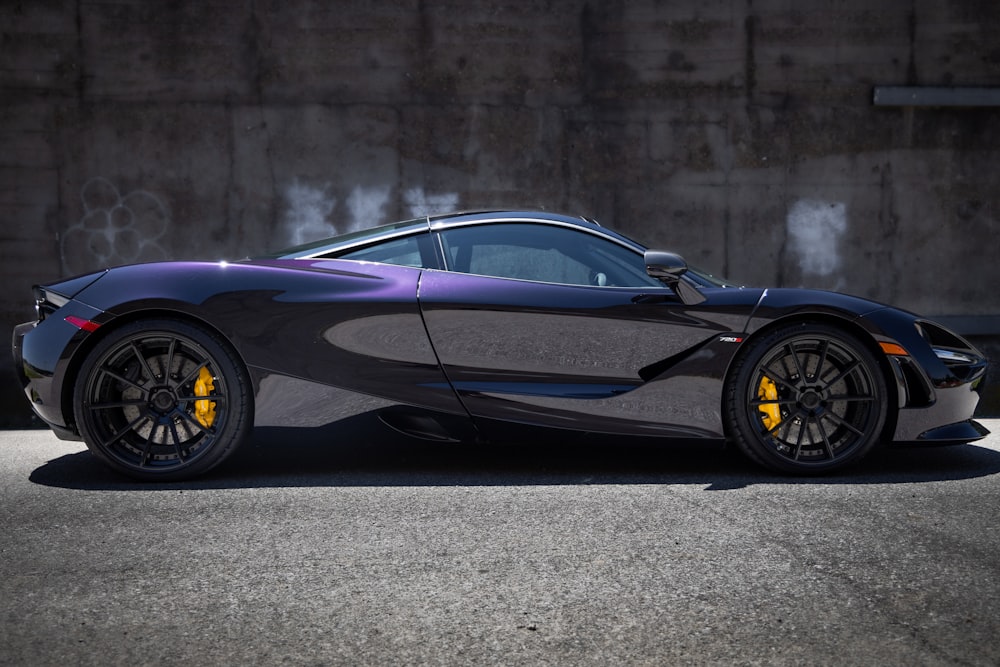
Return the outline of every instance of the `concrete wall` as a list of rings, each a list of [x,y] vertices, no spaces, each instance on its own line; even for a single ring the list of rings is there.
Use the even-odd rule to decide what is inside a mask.
[[[248,0],[173,1],[4,1],[0,10],[0,335],[32,316],[30,284],[111,264],[171,258],[237,258],[278,246],[433,211],[499,206],[529,206],[589,215],[644,241],[676,250],[694,263],[748,284],[831,287],[933,315],[959,316],[988,334],[999,317],[1000,108],[883,108],[871,104],[874,85],[1000,86],[1000,5],[993,0],[610,1],[550,0],[498,3],[422,0],[320,2]],[[10,362],[0,354],[0,423],[22,423],[28,415],[9,373]]]

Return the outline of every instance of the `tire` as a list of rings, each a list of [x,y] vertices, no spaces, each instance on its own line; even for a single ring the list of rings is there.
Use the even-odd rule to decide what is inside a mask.
[[[230,456],[247,436],[252,425],[252,403],[247,372],[224,339],[192,323],[171,319],[149,319],[130,323],[106,335],[85,358],[74,386],[74,413],[79,431],[91,452],[119,472],[143,481],[172,481],[189,479],[206,472]]]
[[[751,460],[778,472],[806,475],[832,472],[859,461],[877,444],[885,424],[887,391],[885,380],[876,359],[866,346],[854,336],[836,327],[823,324],[801,323],[782,327],[753,342],[737,359],[731,372],[725,394],[725,418],[730,437]]]

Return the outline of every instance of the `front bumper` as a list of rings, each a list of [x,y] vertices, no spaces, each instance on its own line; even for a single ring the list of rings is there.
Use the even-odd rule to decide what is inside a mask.
[[[899,399],[896,427],[892,442],[920,444],[956,444],[979,440],[990,432],[972,419],[979,402],[987,368],[987,361],[981,352],[956,336],[955,340],[964,344],[957,358],[946,350],[939,353],[931,347],[931,355],[915,345],[913,357],[889,357],[896,383],[896,392]],[[952,336],[947,330],[938,329]]]
[[[948,445],[963,444],[982,439],[991,432],[975,420],[970,419],[966,421],[933,428],[923,432],[913,440],[902,440],[899,444],[936,446],[941,445]]]

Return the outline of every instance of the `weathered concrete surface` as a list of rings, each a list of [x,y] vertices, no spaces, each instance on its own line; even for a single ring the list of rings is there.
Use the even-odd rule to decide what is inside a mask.
[[[0,335],[30,316],[30,284],[111,264],[165,258],[235,258],[299,240],[431,211],[498,206],[534,206],[589,215],[644,240],[675,249],[694,262],[748,284],[802,285],[845,290],[932,315],[1000,316],[999,265],[990,258],[997,247],[1000,110],[993,108],[903,109],[872,106],[874,85],[1000,86],[1000,5],[989,0],[760,3],[746,1],[469,3],[408,0],[380,3],[229,0],[171,3],[61,1],[4,3],[0,8],[0,205]],[[24,407],[3,381],[3,410],[24,419]]]

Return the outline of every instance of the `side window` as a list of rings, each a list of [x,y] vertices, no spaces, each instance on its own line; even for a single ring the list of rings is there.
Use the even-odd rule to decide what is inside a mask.
[[[397,265],[421,268],[437,268],[438,264],[435,258],[432,246],[432,240],[429,234],[424,233],[391,240],[378,244],[331,255],[331,258],[378,262]]]
[[[641,255],[618,244],[584,232],[552,225],[510,223],[477,225],[446,230],[441,233],[449,269],[457,272],[562,284],[635,287],[640,286],[663,287],[662,283],[647,275]]]

